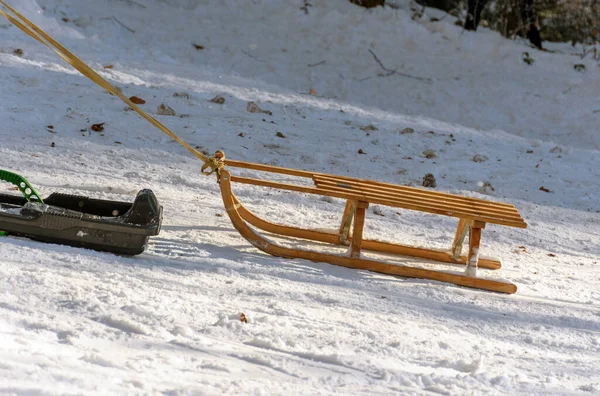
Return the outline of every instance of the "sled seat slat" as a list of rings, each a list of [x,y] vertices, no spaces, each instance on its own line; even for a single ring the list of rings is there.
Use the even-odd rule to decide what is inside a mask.
[[[514,206],[497,207],[488,205],[489,201],[477,200],[472,198],[464,199],[460,195],[453,196],[450,200],[443,197],[437,198],[433,195],[423,195],[419,189],[383,188],[365,181],[360,182],[328,176],[314,176],[313,178],[318,189],[326,193],[345,193],[354,194],[355,198],[366,202],[413,210],[490,223],[523,228],[527,226],[519,213]]]
[[[339,183],[343,185],[349,185],[353,187],[359,187],[379,192],[383,192],[399,194],[405,196],[409,196],[421,199],[433,199],[447,203],[454,203],[472,206],[485,207],[495,211],[507,211],[512,213],[516,211],[513,205],[467,197],[427,190],[422,188],[417,188],[356,179],[326,175],[316,174],[312,177],[315,183]]]

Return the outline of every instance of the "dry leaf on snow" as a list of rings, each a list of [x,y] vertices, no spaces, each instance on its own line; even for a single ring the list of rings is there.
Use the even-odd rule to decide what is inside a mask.
[[[104,128],[105,123],[97,123],[99,124],[94,124],[91,126],[91,130],[97,132],[101,132],[105,129]]]
[[[132,96],[128,99],[135,104],[144,104],[147,102],[141,98],[140,98],[136,96]]]

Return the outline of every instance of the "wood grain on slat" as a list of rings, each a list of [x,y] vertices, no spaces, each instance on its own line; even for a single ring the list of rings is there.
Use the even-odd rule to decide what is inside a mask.
[[[517,220],[521,220],[521,216],[516,209],[499,209],[483,207],[471,202],[465,203],[449,202],[445,200],[420,197],[415,197],[411,195],[407,194],[391,192],[381,192],[374,188],[358,186],[350,188],[344,186],[339,183],[327,181],[317,181],[317,188],[330,189],[334,188],[338,191],[344,191],[357,193],[362,195],[411,204],[425,206],[443,208],[448,210],[452,210],[472,213],[476,214],[483,213],[504,218],[513,218]]]
[[[383,195],[398,196],[404,198],[418,199],[424,202],[430,202],[434,203],[441,202],[448,204],[456,204],[457,206],[471,208],[481,208],[498,213],[518,213],[514,206],[505,204],[499,205],[493,202],[479,199],[460,196],[456,195],[451,197],[444,196],[440,196],[439,193],[400,186],[393,188],[385,186],[380,186],[363,182],[349,181],[333,177],[315,176],[314,178],[315,184],[335,185],[343,187],[346,185],[350,189],[355,189],[378,193]]]
[[[461,210],[457,210],[451,207],[443,205],[422,205],[394,199],[383,199],[373,194],[363,194],[356,192],[355,199],[366,201],[373,203],[413,210],[443,215],[471,220],[478,220],[484,222],[504,225],[522,228],[526,228],[527,225],[520,216],[501,216],[493,214]],[[320,187],[319,189],[323,195],[338,196],[345,193],[347,194],[350,190],[339,187],[331,187]]]
[[[468,222],[464,219],[460,219],[457,228],[451,249],[453,257],[455,258],[459,257],[462,251],[464,240],[468,231]]]
[[[254,170],[270,172],[274,173],[285,174],[294,176],[310,178],[317,173],[275,166],[252,163],[249,162],[226,159],[224,163],[228,166]]]
[[[366,210],[366,206],[357,205],[355,211],[353,232],[351,242],[351,257],[356,258],[360,258],[360,254],[362,245],[362,238],[364,226]]]
[[[350,226],[352,222],[354,216],[354,212],[357,202],[351,200],[347,200],[343,214],[341,224],[339,230],[339,243],[344,244],[348,238]]]
[[[509,212],[500,212],[474,206],[475,205],[457,205],[453,203],[448,204],[442,201],[437,201],[414,198],[407,196],[396,195],[381,193],[366,189],[359,188],[353,189],[347,188],[331,182],[320,182],[317,187],[325,191],[331,191],[353,193],[360,196],[367,197],[371,200],[374,199],[396,202],[398,207],[404,204],[420,207],[436,209],[448,212],[467,213],[474,215],[484,215],[501,219],[512,220],[519,222],[523,220],[520,215],[516,210]]]

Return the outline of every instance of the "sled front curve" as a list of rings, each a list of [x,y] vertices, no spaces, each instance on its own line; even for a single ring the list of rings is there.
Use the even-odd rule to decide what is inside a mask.
[[[220,176],[220,187],[224,204],[229,217],[238,232],[255,247],[271,255],[287,258],[297,258],[309,260],[315,262],[322,262],[345,267],[366,270],[391,275],[424,279],[429,279],[479,289],[511,294],[516,292],[516,286],[509,283],[438,271],[390,264],[374,260],[361,258],[360,254],[352,256],[338,255],[284,247],[275,244],[255,232],[246,222],[240,213],[244,213],[246,218],[257,217],[253,215],[242,206],[234,195],[231,188],[232,177],[228,170],[222,169]],[[330,234],[298,229],[304,232],[314,240],[319,234],[328,240]],[[355,220],[355,233],[357,228],[362,228],[361,222]],[[361,241],[355,234],[354,242]],[[334,242],[332,239],[325,242]],[[287,234],[279,232],[282,236]],[[284,226],[277,227],[290,228]]]

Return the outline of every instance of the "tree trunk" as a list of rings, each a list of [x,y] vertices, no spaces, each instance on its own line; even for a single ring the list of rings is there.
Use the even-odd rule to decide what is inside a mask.
[[[522,20],[526,27],[527,31],[527,38],[529,39],[530,43],[540,49],[543,49],[537,19],[537,15],[534,9],[533,4],[533,0],[520,0],[520,8]]]
[[[480,23],[481,13],[488,0],[468,0],[468,11],[464,27],[465,29],[475,31]]]

